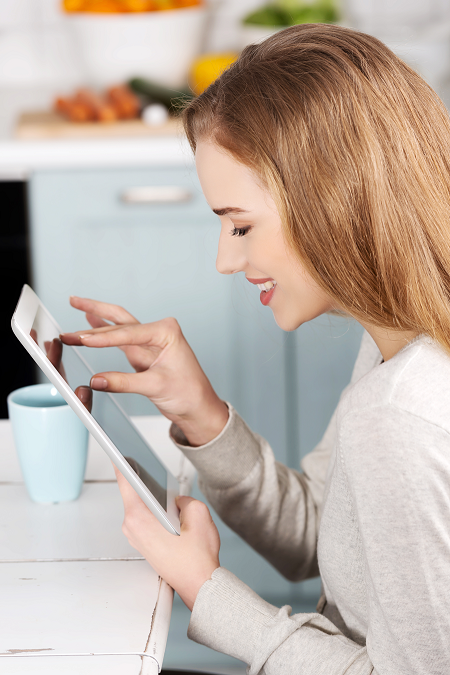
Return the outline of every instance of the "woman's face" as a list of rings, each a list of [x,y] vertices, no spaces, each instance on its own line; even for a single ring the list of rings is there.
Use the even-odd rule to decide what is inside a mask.
[[[332,309],[331,301],[305,270],[284,241],[281,220],[274,202],[267,190],[263,187],[251,170],[211,142],[200,141],[196,150],[196,166],[202,188],[209,205],[220,218],[221,229],[216,266],[218,271],[223,274],[243,272],[250,283],[260,285],[261,302],[272,309],[275,319],[280,328],[287,331],[294,330],[302,324]]]

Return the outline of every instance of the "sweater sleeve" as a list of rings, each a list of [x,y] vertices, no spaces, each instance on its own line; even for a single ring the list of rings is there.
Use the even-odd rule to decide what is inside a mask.
[[[283,675],[289,673],[304,675],[377,675],[365,649],[347,638],[325,617],[316,613],[291,615],[289,606],[278,608],[266,602],[225,568],[217,568],[210,579],[202,585],[195,602],[188,631],[189,638],[211,648],[228,654],[248,664],[248,675]]]
[[[308,471],[302,473],[292,470],[277,462],[267,441],[251,431],[233,408],[229,405],[230,413],[229,420],[221,435],[208,444],[199,448],[180,447],[199,472],[199,488],[223,520],[250,545],[270,562],[288,579],[296,580],[318,575],[316,551],[320,506],[332,442],[334,420],[330,425],[326,440],[316,450],[314,459],[308,458]],[[172,436],[178,443],[183,440],[176,428],[172,428]]]
[[[228,423],[219,436],[208,444],[195,448],[189,447],[186,439],[174,424],[171,429],[172,438],[198,471],[200,489],[224,522],[228,525],[287,578],[296,581],[319,575],[316,549],[322,502],[329,464],[336,437],[336,412],[332,418],[323,437],[314,450],[303,458],[300,473],[277,462],[267,441],[251,431],[230,405],[230,413]],[[356,382],[382,358],[373,340],[365,332],[350,383]]]

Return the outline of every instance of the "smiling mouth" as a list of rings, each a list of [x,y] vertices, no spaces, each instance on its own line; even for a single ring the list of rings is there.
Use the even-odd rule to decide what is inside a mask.
[[[260,299],[261,303],[265,306],[269,304],[275,291],[277,283],[275,280],[268,278],[264,278],[254,279],[246,277],[249,282],[257,286],[260,291]]]

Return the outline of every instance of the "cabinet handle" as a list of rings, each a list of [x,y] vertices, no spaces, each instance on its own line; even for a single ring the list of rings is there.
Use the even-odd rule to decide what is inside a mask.
[[[145,186],[141,187],[134,187],[126,189],[120,196],[121,201],[126,204],[152,204],[175,203],[186,202],[191,200],[193,196],[190,190],[186,188],[178,186]]]

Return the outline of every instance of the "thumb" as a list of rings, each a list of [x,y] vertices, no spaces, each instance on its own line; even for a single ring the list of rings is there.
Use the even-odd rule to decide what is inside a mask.
[[[113,463],[113,466],[117,481],[124,505],[125,509],[130,508],[140,502],[142,502],[142,500],[128,481]]]
[[[91,387],[83,385],[79,385],[75,390],[74,393],[80,400],[88,411],[88,412],[92,412],[93,394]]]
[[[207,506],[204,502],[185,496],[179,496],[176,501],[178,507],[180,511],[179,517],[181,530],[198,529],[198,528],[203,529],[205,525],[209,525],[212,521],[211,515]]]
[[[195,498],[183,496],[178,495],[178,497],[174,500],[177,506],[180,513],[180,525],[183,525],[183,523],[186,523],[186,517],[189,521],[189,516],[186,516],[186,511],[187,507],[191,502],[195,502]]]

